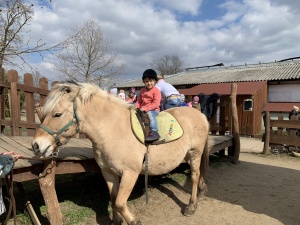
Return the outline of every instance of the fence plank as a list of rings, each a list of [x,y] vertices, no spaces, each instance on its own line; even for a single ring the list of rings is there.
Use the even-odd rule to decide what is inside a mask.
[[[9,70],[8,73],[8,82],[10,82],[9,100],[10,112],[12,124],[12,130],[11,128],[12,134],[13,135],[21,135],[21,130],[19,126],[20,120],[20,91],[17,90],[18,76],[18,74],[16,70]]]
[[[39,83],[39,87],[42,89],[48,90],[48,79],[44,77],[42,78],[40,78]],[[41,94],[40,99],[40,103],[39,107],[42,107],[43,106],[45,102],[46,96],[42,96]]]
[[[35,118],[34,101],[34,97],[33,93],[30,93],[25,91],[25,101],[26,117],[26,121],[29,123],[33,123],[35,122]],[[28,86],[33,87],[33,77],[31,74],[27,73],[25,74],[24,75],[24,84]],[[26,131],[28,136],[33,136],[35,133],[35,129],[28,129],[27,127]]]

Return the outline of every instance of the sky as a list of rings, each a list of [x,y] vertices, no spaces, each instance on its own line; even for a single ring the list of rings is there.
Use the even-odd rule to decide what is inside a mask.
[[[204,66],[222,63],[226,66],[265,63],[273,62],[287,58],[300,56],[300,1],[291,0],[183,0],[78,0],[25,0],[34,4],[34,16],[27,29],[31,31],[24,33],[24,40],[28,39],[33,46],[39,40],[45,42],[50,46],[62,41],[74,25],[83,25],[86,20],[95,19],[99,24],[106,39],[110,42],[113,49],[118,52],[120,60],[126,67],[122,75],[123,79],[137,78],[141,77],[144,70],[150,68],[153,60],[165,55],[177,55],[184,63],[184,68]],[[52,68],[53,55],[46,54],[42,57],[34,56],[27,57],[28,62],[51,81],[56,80],[57,75]]]

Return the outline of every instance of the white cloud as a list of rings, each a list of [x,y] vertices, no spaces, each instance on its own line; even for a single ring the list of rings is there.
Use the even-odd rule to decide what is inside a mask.
[[[118,0],[103,0],[99,1],[89,0],[82,1],[64,0],[52,0],[51,4],[52,9],[36,7],[34,19],[31,23],[30,30],[31,39],[35,41],[41,39],[47,43],[52,44],[60,42],[74,24],[83,25],[84,21],[90,18],[95,18],[102,28],[106,38],[110,40],[113,47],[119,52],[121,59],[126,65],[125,74],[130,74],[140,76],[145,69],[149,67],[154,58],[167,54],[177,54],[185,63],[186,67],[207,65],[222,62],[226,65],[235,65],[247,63],[270,62],[291,57],[298,56],[300,34],[299,13],[300,5],[299,1],[285,0],[261,0],[225,1],[219,6],[226,12],[221,16],[216,17],[212,20],[179,21],[176,13],[186,13],[194,16],[198,14],[202,1],[191,0],[187,1],[164,1],[136,0],[132,1]],[[53,76],[53,72],[46,72],[48,59],[46,56],[43,62],[34,65],[45,72],[49,76]],[[210,4],[215,1],[206,1]]]
[[[171,10],[173,10],[182,13],[187,13],[193,15],[197,15],[198,12],[201,5],[203,1],[201,0],[188,0],[182,1],[166,0],[162,0],[160,1],[156,1],[160,4],[161,4]]]

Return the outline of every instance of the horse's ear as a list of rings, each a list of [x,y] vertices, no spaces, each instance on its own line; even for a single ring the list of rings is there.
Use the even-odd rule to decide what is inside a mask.
[[[71,91],[71,87],[67,86],[65,86],[62,88],[62,92],[70,93]]]
[[[62,89],[60,89],[64,96],[65,94],[66,96],[70,101],[74,101],[74,100],[77,96],[79,91],[79,87],[77,86],[69,85],[65,85],[60,88]]]

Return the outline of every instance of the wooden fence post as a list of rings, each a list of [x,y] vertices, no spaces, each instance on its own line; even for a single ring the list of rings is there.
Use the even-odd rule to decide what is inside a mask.
[[[264,141],[264,143],[263,154],[269,154],[270,152],[269,146],[270,138],[270,115],[269,111],[266,111],[264,117],[265,133],[264,138],[265,136]]]
[[[18,74],[16,70],[9,70],[8,73],[8,82],[10,82],[10,89],[9,93],[10,97],[9,98],[10,102],[9,103],[10,107],[10,111],[12,124],[12,134],[13,136],[17,136],[21,135],[22,131],[22,130],[20,127],[20,91],[17,90],[18,76]]]
[[[231,98],[230,104],[231,108],[233,125],[233,132],[234,150],[234,164],[237,164],[239,160],[240,148],[239,128],[238,117],[238,116],[236,104],[237,89],[237,85],[238,84],[234,83],[232,84],[231,85],[231,94],[230,98]]]
[[[56,160],[54,159],[50,159],[46,161],[45,162],[43,173],[40,176],[39,181],[40,187],[44,200],[47,210],[47,216],[51,225],[63,225],[61,209],[58,201],[56,192],[55,187],[55,178],[56,164]]]

